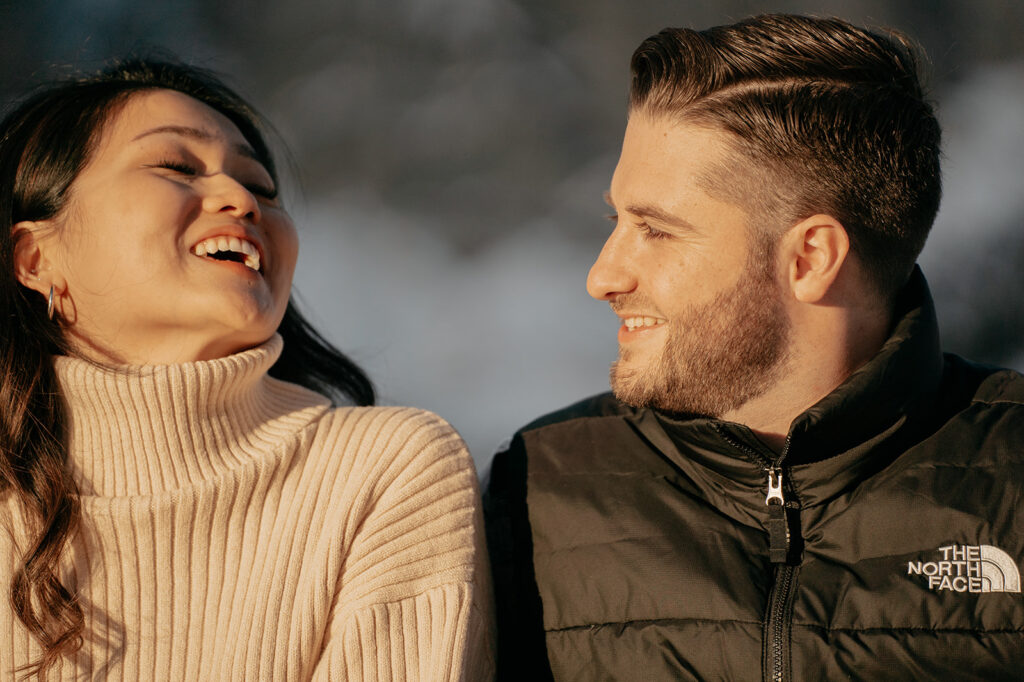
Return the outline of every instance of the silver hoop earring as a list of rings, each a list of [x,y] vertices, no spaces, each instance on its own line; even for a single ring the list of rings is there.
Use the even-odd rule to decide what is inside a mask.
[[[49,291],[47,306],[47,315],[48,319],[53,320],[54,300],[54,288],[51,284]]]

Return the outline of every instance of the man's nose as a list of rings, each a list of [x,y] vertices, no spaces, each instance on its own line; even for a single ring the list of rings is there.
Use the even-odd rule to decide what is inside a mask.
[[[587,280],[587,292],[597,300],[612,300],[618,295],[631,292],[636,288],[635,268],[628,246],[623,238],[618,226],[609,237],[589,272]]]

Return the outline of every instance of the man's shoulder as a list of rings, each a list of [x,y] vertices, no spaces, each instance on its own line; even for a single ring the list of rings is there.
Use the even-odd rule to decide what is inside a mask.
[[[532,431],[576,420],[594,418],[627,416],[635,413],[637,409],[620,402],[610,391],[591,396],[565,407],[542,416],[532,421],[517,431],[520,435]]]
[[[1016,370],[974,362],[948,353],[945,357],[946,365],[946,390],[954,392],[973,403],[1024,407],[1024,376]]]
[[[492,463],[492,470],[507,465],[525,467],[526,451],[526,441],[536,442],[552,436],[555,441],[561,440],[556,434],[561,431],[561,427],[596,421],[606,418],[621,418],[634,414],[637,410],[617,400],[610,391],[588,397],[577,402],[539,417],[519,429],[498,448]]]
[[[1005,466],[1013,462],[1024,463],[1024,375],[1014,370],[975,363],[956,356],[947,355],[943,390],[940,399],[942,421],[939,428],[946,451],[952,453],[959,449],[971,453],[969,466],[979,466],[989,461],[992,466]]]
[[[512,437],[497,449],[485,478],[487,480],[485,498],[508,494],[507,489],[516,489],[524,495],[528,461],[533,462],[530,467],[536,466],[538,462],[551,460],[569,464],[581,451],[581,442],[596,442],[606,443],[622,433],[620,429],[624,419],[636,414],[638,409],[618,401],[610,391],[589,397],[535,419],[515,432]]]
[[[1000,369],[989,374],[981,385],[975,396],[975,401],[996,404],[1011,404],[1020,407],[1024,407],[1024,375],[1014,370],[1008,369]]]

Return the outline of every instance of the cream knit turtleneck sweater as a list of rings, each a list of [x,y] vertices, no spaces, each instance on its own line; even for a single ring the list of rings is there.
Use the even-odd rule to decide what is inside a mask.
[[[78,655],[51,672],[54,679],[125,680],[486,680],[493,674],[491,599],[476,478],[469,455],[456,433],[435,415],[407,408],[331,408],[323,396],[265,375],[282,350],[276,336],[261,347],[215,361],[109,370],[69,357],[56,358],[56,368],[70,414],[70,463],[82,495],[82,528],[65,554],[64,582],[77,592],[86,617],[85,643]],[[12,612],[8,598],[12,573],[24,547],[23,518],[10,494],[0,495],[0,679],[9,679],[12,669],[36,659],[41,651]]]

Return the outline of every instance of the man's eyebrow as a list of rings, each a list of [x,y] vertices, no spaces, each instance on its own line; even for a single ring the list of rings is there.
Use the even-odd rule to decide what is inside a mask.
[[[659,207],[654,205],[628,205],[625,210],[629,213],[644,218],[651,218],[663,224],[678,227],[689,230],[695,229],[694,225],[688,221],[680,217],[670,213]]]
[[[166,125],[150,129],[143,132],[134,137],[131,141],[135,141],[145,137],[157,134],[171,134],[201,141],[209,141],[214,139],[215,135],[205,130],[197,128],[185,126]],[[232,146],[235,152],[248,158],[259,161],[255,151],[247,144],[239,143]]]
[[[651,218],[665,225],[677,227],[689,231],[696,231],[697,229],[694,224],[678,216],[672,214],[656,206],[650,205],[627,205],[624,210],[631,214],[644,218]],[[609,191],[604,191],[603,196],[604,200],[613,210],[617,210],[613,202]]]
[[[631,204],[626,206],[624,210],[628,213],[646,219],[652,219],[664,225],[676,227],[688,231],[697,231],[696,226],[692,223],[679,216],[673,214],[655,205],[637,204]],[[610,199],[606,192],[606,201],[612,206]]]

